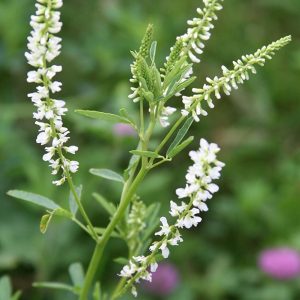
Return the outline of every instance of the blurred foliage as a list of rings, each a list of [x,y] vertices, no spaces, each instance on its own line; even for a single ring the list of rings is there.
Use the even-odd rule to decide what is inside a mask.
[[[201,63],[194,71],[201,78],[195,85],[200,86],[205,76],[220,73],[219,65],[227,65],[246,52],[252,52],[262,45],[288,34],[293,34],[293,43],[283,50],[255,77],[238,91],[218,102],[216,108],[194,128],[194,135],[216,142],[222,147],[221,158],[226,164],[219,193],[210,204],[210,209],[200,229],[185,234],[185,243],[173,251],[171,257],[180,270],[182,282],[175,294],[166,299],[190,299],[215,300],[220,299],[267,300],[300,299],[299,281],[277,282],[263,275],[256,265],[259,252],[266,247],[285,245],[300,249],[300,212],[298,203],[300,190],[300,146],[299,137],[300,123],[299,86],[300,66],[300,2],[296,0],[257,0],[249,1],[233,0],[226,2]],[[63,64],[64,70],[59,78],[65,84],[61,96],[68,101],[69,112],[66,121],[72,132],[72,141],[81,147],[78,156],[82,169],[75,178],[75,182],[83,184],[83,197],[95,223],[100,226],[107,224],[108,218],[90,193],[97,190],[111,200],[117,201],[120,190],[87,172],[91,167],[121,170],[126,166],[130,151],[136,146],[136,139],[132,137],[122,138],[114,135],[112,128],[105,124],[88,120],[74,113],[74,108],[95,109],[116,113],[121,106],[136,114],[136,108],[128,98],[131,55],[129,51],[137,48],[148,22],[154,23],[161,63],[177,36],[185,31],[187,18],[193,17],[196,7],[201,5],[200,0],[171,0],[159,1],[139,0],[74,0],[65,2],[63,10],[63,52],[57,63]],[[30,31],[28,20],[34,9],[34,0],[0,0],[0,7],[0,157],[1,161],[0,176],[1,207],[0,212],[0,274],[10,274],[15,289],[23,289],[23,299],[37,300],[41,299],[62,300],[74,299],[69,294],[31,288],[32,281],[39,280],[69,281],[67,269],[70,262],[81,261],[86,266],[93,247],[92,242],[72,224],[57,217],[44,237],[40,234],[38,225],[42,212],[33,207],[9,198],[4,193],[13,187],[42,194],[63,203],[67,203],[68,189],[52,187],[48,166],[41,161],[42,150],[35,144],[36,128],[31,117],[33,107],[25,95],[34,88],[26,84],[27,67],[23,54],[26,48],[26,37]],[[173,197],[175,188],[184,184],[184,172],[189,163],[187,156],[182,155],[167,166],[148,175],[140,190],[141,198],[148,203],[154,200],[162,203],[162,214]],[[113,257],[117,257],[127,248],[112,239],[99,276],[107,288],[115,284],[120,266],[111,262]],[[153,299],[148,295],[142,295],[142,299]]]

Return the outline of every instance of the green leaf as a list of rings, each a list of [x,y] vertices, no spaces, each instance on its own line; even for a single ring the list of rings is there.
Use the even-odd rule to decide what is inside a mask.
[[[132,155],[131,160],[130,158],[129,164],[127,168],[124,172],[124,177],[126,181],[130,176],[133,171],[137,165],[140,159],[140,156],[138,155]]]
[[[159,101],[161,97],[162,91],[161,75],[155,65],[153,65],[151,69],[153,84],[154,84],[153,88],[155,99],[157,102]]]
[[[11,282],[8,276],[4,276],[0,278],[0,299],[3,300],[10,300],[12,291]]]
[[[54,210],[60,208],[55,202],[43,196],[36,194],[23,191],[19,190],[11,190],[7,192],[8,195],[22,200],[30,202],[48,209]]]
[[[106,230],[106,228],[99,227],[95,227],[95,231],[99,234],[102,235]],[[111,234],[111,237],[118,238],[120,238],[120,235],[115,231],[114,230]]]
[[[76,110],[75,112],[87,117],[111,122],[116,123],[124,123],[131,124],[131,121],[124,117],[118,115],[107,113],[97,111],[83,110]]]
[[[129,151],[129,152],[135,155],[138,155],[144,157],[157,158],[161,158],[162,156],[155,152],[149,151],[133,150]]]
[[[192,77],[185,81],[181,83],[180,83],[183,77],[189,69],[190,69],[191,65],[188,65],[183,68],[179,70],[177,74],[173,77],[168,86],[166,93],[166,97],[168,98],[175,94],[183,89],[185,83],[187,86],[193,82],[196,78],[197,77]]]
[[[60,208],[53,211],[53,213],[54,215],[62,217],[65,217],[72,220],[73,218],[73,214],[67,210],[65,209]]]
[[[101,287],[99,282],[96,282],[93,292],[93,300],[102,300],[101,297]]]
[[[143,233],[142,241],[146,241],[147,239],[152,233],[155,230],[159,223],[159,219],[158,216],[160,209],[160,203],[152,203],[147,209],[145,218],[147,226]]]
[[[119,258],[115,258],[114,261],[115,262],[122,265],[126,265],[128,263],[128,259],[123,257],[117,257]]]
[[[20,297],[22,293],[21,291],[17,291],[12,297],[11,300],[16,300],[20,299]]]
[[[194,120],[193,117],[189,117],[185,122],[181,128],[179,130],[175,138],[171,144],[167,151],[167,156],[169,156],[169,154],[175,147],[179,145],[179,144],[185,136],[186,135]]]
[[[71,278],[72,282],[75,287],[82,287],[83,285],[84,280],[85,276],[83,268],[81,264],[81,263],[76,262],[78,263],[74,263],[69,266],[69,274]]]
[[[191,77],[183,82],[177,85],[174,91],[174,95],[175,94],[182,91],[192,83],[197,77],[193,76],[194,77]]]
[[[41,233],[45,234],[47,230],[53,216],[53,213],[49,213],[44,215],[43,215],[40,222],[40,229]]]
[[[78,208],[78,206],[73,193],[71,192],[73,191],[70,191],[69,198],[69,205],[71,213],[75,216],[77,212]],[[79,199],[81,199],[82,187],[82,185],[77,186],[79,187],[75,187],[75,190],[77,195]]]
[[[155,61],[156,51],[157,45],[157,41],[153,41],[150,48],[150,58],[152,63],[156,62]]]
[[[64,290],[69,291],[76,294],[77,292],[75,288],[73,286],[61,283],[55,282],[37,282],[33,283],[33,286],[39,288],[44,288],[53,289]]]
[[[107,200],[101,195],[97,193],[93,193],[92,195],[103,208],[112,216],[115,214],[116,210],[116,209],[115,205]]]
[[[93,168],[89,170],[90,173],[96,176],[97,176],[110,180],[119,182],[124,183],[124,180],[122,176],[115,172],[111,170],[107,169],[95,169]]]
[[[179,73],[181,78],[182,70],[184,70],[189,66],[189,67],[192,65],[188,65],[184,67],[182,66],[184,66],[186,62],[187,56],[182,56],[176,63],[174,67],[166,76],[164,80],[163,87],[166,88],[170,84],[174,77],[176,77],[178,74]]]
[[[131,124],[135,125],[135,120],[130,116],[128,112],[125,108],[121,108],[119,111],[121,116],[125,118],[126,119],[128,119],[131,123]]]
[[[195,137],[191,136],[188,138],[183,142],[175,147],[169,152],[168,157],[172,158],[180,152],[190,144],[194,139],[194,138]]]

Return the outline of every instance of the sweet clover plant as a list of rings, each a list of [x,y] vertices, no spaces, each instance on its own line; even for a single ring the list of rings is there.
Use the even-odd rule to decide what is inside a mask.
[[[120,183],[124,186],[117,206],[106,200],[99,193],[92,194],[110,216],[110,220],[106,228],[96,228],[84,207],[81,197],[82,186],[76,182],[76,174],[79,170],[79,162],[69,157],[78,151],[78,147],[70,143],[70,131],[63,125],[63,117],[68,111],[63,100],[56,99],[55,95],[62,90],[62,83],[55,80],[55,75],[62,70],[62,66],[52,63],[60,53],[62,40],[58,35],[62,27],[59,10],[63,4],[62,0],[36,0],[36,14],[31,17],[30,23],[32,30],[28,40],[28,51],[24,54],[31,68],[26,81],[37,84],[36,90],[28,95],[36,109],[33,115],[38,131],[36,142],[44,147],[45,153],[42,158],[50,167],[54,177],[53,184],[58,186],[67,185],[70,191],[69,208],[61,207],[57,202],[40,195],[18,190],[9,190],[8,195],[39,205],[45,209],[40,225],[41,232],[45,233],[54,216],[63,216],[72,221],[90,236],[95,245],[95,249],[86,272],[78,262],[70,266],[69,271],[73,284],[42,282],[34,284],[39,287],[65,289],[77,295],[79,300],[96,299],[117,299],[130,290],[134,296],[138,296],[138,283],[142,280],[151,281],[152,273],[156,271],[159,261],[169,257],[171,247],[176,246],[183,242],[184,230],[198,225],[201,221],[202,213],[208,210],[208,201],[219,188],[215,181],[220,178],[222,169],[226,165],[216,158],[220,149],[217,144],[210,143],[201,137],[198,150],[188,152],[192,162],[185,175],[186,186],[176,189],[177,200],[170,201],[169,217],[159,216],[159,206],[154,203],[148,206],[138,196],[137,189],[147,174],[157,167],[168,162],[190,145],[194,138],[188,135],[190,127],[208,113],[206,108],[213,108],[215,100],[229,94],[241,84],[248,80],[251,73],[256,74],[256,66],[262,66],[274,56],[275,52],[290,42],[291,36],[282,38],[266,46],[233,62],[233,68],[221,66],[221,75],[206,79],[206,83],[202,87],[193,72],[193,65],[199,63],[201,55],[217,19],[217,12],[222,9],[222,0],[203,0],[203,7],[197,9],[197,16],[189,21],[186,33],[177,37],[162,67],[156,65],[157,42],[153,38],[153,25],[148,26],[139,49],[131,52],[134,60],[131,66],[131,93],[129,97],[136,105],[139,112],[138,117],[131,115],[122,107],[118,115],[99,111],[77,110],[77,113],[87,117],[130,126],[136,131],[139,141],[135,150],[130,151],[132,157],[122,175],[107,169],[90,169],[91,174]],[[127,259],[118,259],[123,265],[118,274],[119,282],[113,291],[107,291],[100,283],[95,276],[105,254],[107,244],[111,237],[116,237],[126,242],[128,248]],[[156,145],[152,140],[154,129],[158,126],[164,127],[164,136]],[[196,86],[189,95],[186,89],[193,84]],[[161,224],[157,230],[159,219]]]

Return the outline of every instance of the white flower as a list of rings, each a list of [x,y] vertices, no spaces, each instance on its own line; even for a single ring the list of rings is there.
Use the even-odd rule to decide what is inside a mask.
[[[162,255],[164,258],[168,258],[169,256],[170,251],[169,250],[167,246],[167,242],[165,240],[160,247],[161,253],[162,251]]]
[[[131,277],[137,270],[137,266],[131,261],[129,261],[129,265],[125,265],[121,271],[119,275],[119,276],[124,277]]]
[[[158,263],[156,262],[152,263],[150,266],[150,270],[152,273],[156,272],[156,271],[158,267]]]
[[[78,147],[73,145],[72,146],[66,147],[64,147],[65,151],[69,153],[74,154],[78,151]]]
[[[179,231],[177,230],[176,229],[174,236],[170,239],[169,240],[169,244],[173,246],[179,245],[177,244],[184,241],[183,240],[181,236]]]
[[[169,106],[167,107],[163,107],[160,118],[159,119],[162,127],[168,127],[170,125],[169,120],[169,116],[173,114],[176,110],[177,109]]]
[[[165,217],[161,217],[160,220],[162,224],[161,226],[161,230],[160,231],[155,233],[155,235],[160,235],[158,236],[167,235],[170,233],[170,227],[168,223],[166,218]]]
[[[187,203],[182,202],[181,206],[177,205],[175,202],[171,201],[170,202],[170,215],[174,217],[178,216],[185,210],[187,205],[185,204]]]
[[[77,172],[79,165],[80,164],[76,161],[70,161],[69,166],[69,170],[73,173]]]

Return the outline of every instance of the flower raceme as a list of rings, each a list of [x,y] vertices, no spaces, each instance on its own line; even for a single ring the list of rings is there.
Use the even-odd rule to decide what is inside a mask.
[[[124,266],[119,275],[128,279],[126,288],[131,287],[133,295],[137,295],[136,287],[133,285],[141,280],[140,279],[151,281],[151,273],[155,272],[158,265],[156,259],[157,254],[160,252],[164,258],[168,258],[170,252],[169,247],[177,245],[183,241],[180,230],[184,228],[189,229],[194,226],[196,227],[202,220],[198,213],[209,210],[205,201],[212,198],[213,194],[218,191],[219,188],[213,181],[220,178],[220,173],[225,164],[217,160],[217,154],[220,150],[217,144],[212,143],[210,144],[204,139],[200,139],[200,147],[198,151],[191,151],[189,154],[194,164],[188,168],[186,176],[186,187],[177,189],[176,193],[179,199],[188,198],[188,201],[181,201],[181,205],[173,201],[170,202],[170,216],[176,219],[173,225],[169,225],[167,218],[165,217],[160,218],[161,223],[160,230],[155,233],[155,237],[160,235],[161,239],[153,242],[149,248],[151,253],[147,256],[140,256],[134,257],[130,260],[128,265]]]
[[[204,42],[208,40],[211,36],[210,31],[215,27],[211,22],[218,19],[216,12],[223,9],[222,5],[219,3],[224,1],[222,0],[203,0],[204,7],[203,9],[199,8],[197,10],[199,17],[193,18],[192,20],[188,20],[188,25],[190,26],[185,34],[178,38],[182,39],[184,46],[181,55],[183,55],[187,53],[191,61],[195,63],[199,63],[200,61],[199,55],[203,54],[203,49],[205,46]]]
[[[39,133],[37,137],[36,142],[42,145],[49,145],[45,147],[46,153],[43,157],[43,161],[48,161],[52,170],[52,174],[55,175],[61,172],[61,179],[52,182],[57,185],[61,185],[66,179],[68,173],[74,173],[78,170],[79,163],[68,159],[64,156],[64,152],[74,154],[78,150],[78,146],[65,146],[69,139],[69,130],[63,126],[62,117],[68,111],[63,100],[52,99],[51,94],[61,91],[62,83],[53,79],[57,73],[62,71],[62,67],[58,65],[47,66],[51,62],[60,54],[61,46],[61,39],[55,35],[60,32],[62,25],[60,18],[60,12],[56,10],[62,7],[62,0],[37,0],[36,7],[36,14],[32,16],[30,24],[32,28],[31,34],[28,38],[28,46],[29,52],[25,53],[28,63],[37,69],[28,72],[27,81],[31,83],[37,83],[38,85],[35,92],[28,94],[37,110],[32,116],[36,120],[35,124],[39,126]]]
[[[207,112],[202,108],[203,100],[207,103],[210,108],[214,108],[212,97],[214,97],[220,100],[222,91],[227,95],[231,94],[232,89],[238,89],[238,84],[242,84],[244,81],[249,80],[249,72],[256,74],[255,66],[257,65],[264,66],[267,59],[272,59],[276,52],[291,41],[291,36],[287,36],[259,49],[253,54],[245,55],[240,59],[233,62],[234,69],[230,70],[223,66],[222,69],[223,77],[218,77],[216,76],[212,79],[208,77],[206,79],[207,83],[200,89],[196,88],[193,89],[194,95],[192,96],[183,96],[184,109],[180,112],[185,116],[191,112],[193,117],[197,123],[200,119],[200,115],[206,116]]]

